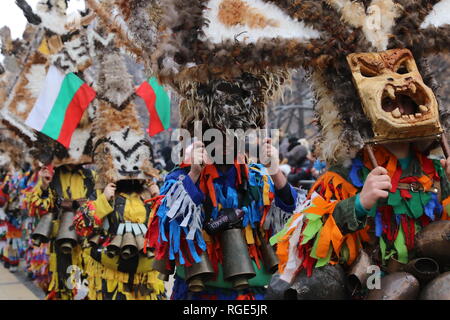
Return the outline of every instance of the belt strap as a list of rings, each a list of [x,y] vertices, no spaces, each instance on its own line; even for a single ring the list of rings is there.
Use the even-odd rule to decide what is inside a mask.
[[[418,182],[415,182],[411,183],[398,183],[397,189],[407,190],[414,192],[425,191],[423,185]],[[439,194],[439,189],[434,185],[433,186],[429,191],[437,194],[438,192]]]

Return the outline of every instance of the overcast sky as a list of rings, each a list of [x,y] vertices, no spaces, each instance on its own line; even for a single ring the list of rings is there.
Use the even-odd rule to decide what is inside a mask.
[[[6,24],[11,30],[13,38],[20,38],[25,28],[27,22],[22,12],[19,7],[15,4],[15,0],[0,0],[0,28]],[[69,13],[74,11],[78,9],[84,9],[85,7],[84,0],[71,0],[69,3]],[[39,0],[27,0],[31,7],[34,9]]]

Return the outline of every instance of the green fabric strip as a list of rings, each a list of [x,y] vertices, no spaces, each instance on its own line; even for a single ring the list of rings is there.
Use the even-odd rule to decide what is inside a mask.
[[[293,219],[293,217],[290,217],[287,222],[284,226],[282,230],[281,230],[276,234],[272,236],[269,240],[270,245],[272,245],[272,246],[279,242],[282,237],[286,234],[289,229]]]
[[[330,247],[326,257],[318,259],[315,265],[315,269],[316,268],[322,267],[328,264],[331,258],[332,253],[333,249],[331,245]]]
[[[323,224],[321,218],[321,216],[313,214],[307,214],[306,218],[308,219],[307,224],[303,232],[303,239],[301,243],[301,245],[303,245],[310,241],[319,231],[322,228]]]
[[[405,242],[405,238],[404,233],[401,226],[400,225],[399,230],[397,237],[394,242],[394,246],[397,252],[398,259],[397,260],[401,263],[405,264],[408,263],[408,251]]]

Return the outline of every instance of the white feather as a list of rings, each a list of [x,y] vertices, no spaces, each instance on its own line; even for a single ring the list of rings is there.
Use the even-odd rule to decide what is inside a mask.
[[[62,35],[68,31],[65,27],[67,21],[67,17],[63,9],[53,5],[53,9],[49,11],[46,3],[48,1],[40,1],[36,8],[36,12],[42,20],[42,25],[46,28],[58,34]],[[52,1],[54,5],[54,1]]]
[[[386,50],[389,40],[389,36],[395,23],[395,19],[401,15],[401,7],[391,0],[373,0],[365,13],[363,5],[357,2],[353,2],[349,0],[329,0],[328,3],[341,13],[343,21],[356,28],[361,28],[367,40],[379,51]]]
[[[267,18],[276,22],[279,26],[267,26],[263,28],[255,29],[251,29],[247,26],[242,25],[238,25],[231,27],[226,26],[221,23],[218,18],[219,8],[222,0],[210,0],[204,13],[204,17],[210,21],[208,26],[203,28],[206,39],[214,43],[220,43],[225,40],[233,40],[237,37],[237,40],[247,43],[254,43],[261,39],[268,39],[278,37],[288,39],[292,39],[305,40],[319,37],[320,35],[318,31],[308,27],[301,21],[296,21],[286,14],[276,5],[259,0],[241,0],[252,8],[257,9],[262,14],[267,14]]]
[[[29,73],[25,74],[28,81],[28,84],[26,85],[26,89],[28,89],[31,94],[32,97],[36,99],[40,96],[39,95],[43,88],[43,86],[45,82],[47,72],[46,71],[46,66],[42,64],[35,64],[31,66]]]
[[[90,135],[90,130],[88,129],[76,129],[73,135],[70,143],[70,147],[68,151],[71,158],[74,159],[80,159],[83,154],[85,147]]]

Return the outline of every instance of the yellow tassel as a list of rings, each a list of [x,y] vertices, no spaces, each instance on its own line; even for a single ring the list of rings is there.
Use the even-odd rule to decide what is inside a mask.
[[[264,206],[270,206],[271,204],[271,202],[269,196],[270,186],[268,182],[268,176],[264,175],[263,176],[264,185],[263,190],[263,198]]]
[[[256,243],[253,235],[253,231],[250,225],[247,225],[245,229],[245,234],[247,242],[248,245]]]

